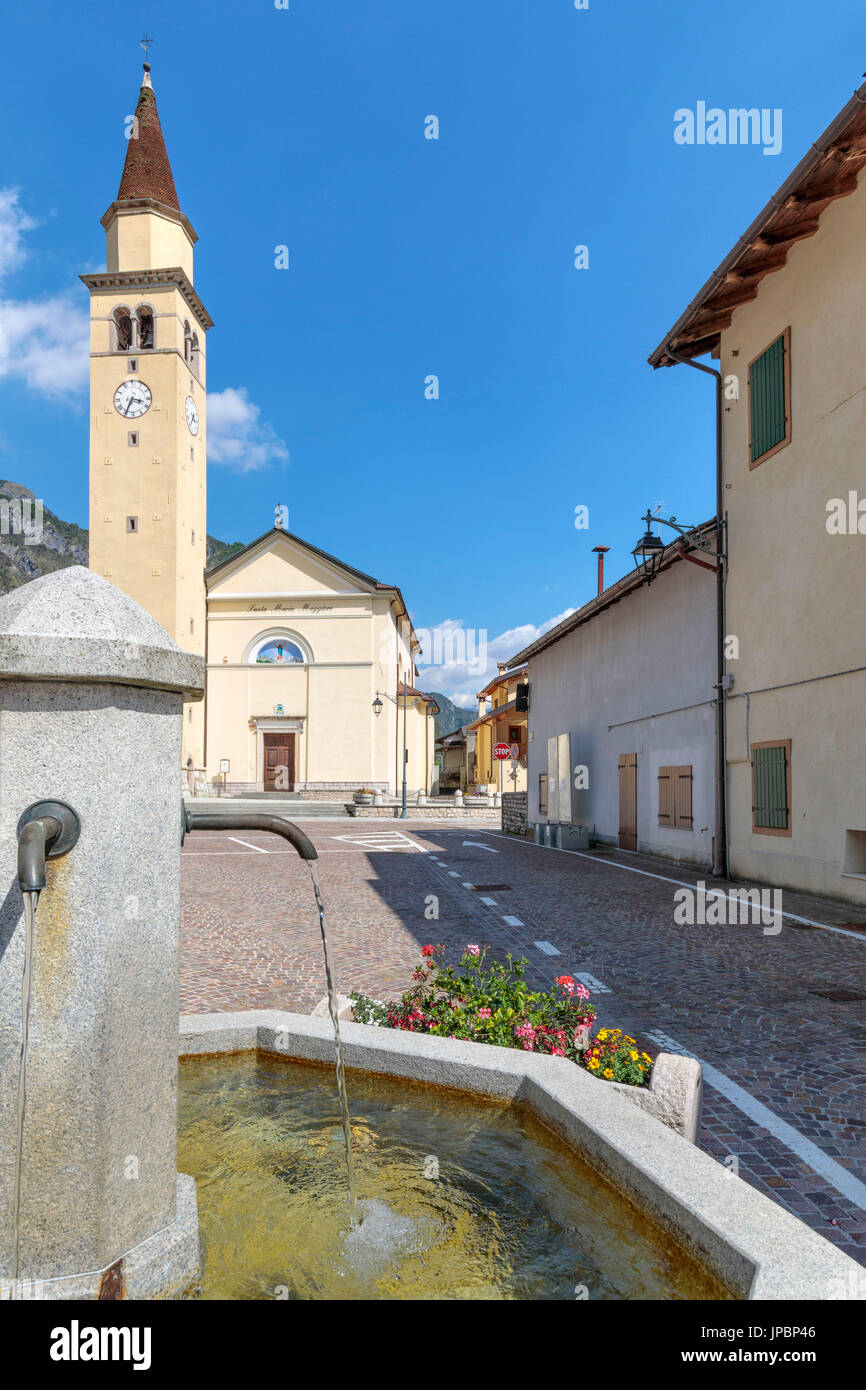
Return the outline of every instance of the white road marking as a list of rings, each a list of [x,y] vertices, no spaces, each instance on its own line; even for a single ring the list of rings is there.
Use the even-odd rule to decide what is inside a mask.
[[[450,877],[451,876],[457,878],[459,878],[459,872],[455,871],[448,871]]]
[[[468,846],[481,848],[489,852],[498,854],[500,852],[487,845],[480,842],[463,841],[463,846]]]
[[[463,882],[462,885],[465,889],[469,889],[470,890],[474,889],[474,884],[467,882]]]
[[[197,857],[203,858],[220,857],[248,857],[253,851],[248,850],[228,851],[222,851],[216,850],[204,852],[196,851],[191,851],[184,848],[182,854],[182,860]],[[295,856],[295,851],[278,851],[270,852],[274,855]]]
[[[575,972],[574,978],[580,980],[592,993],[601,994],[607,994],[611,993],[610,988],[605,985],[588,972]]]
[[[588,858],[591,862],[652,878],[665,882],[695,890],[697,885],[623,864],[581,851],[563,849],[554,852]],[[850,931],[843,928],[809,919],[780,909],[780,915],[792,921],[851,938],[866,945],[866,935]],[[525,847],[535,848],[553,852],[554,846],[536,845],[533,841],[513,836],[503,836],[491,831],[483,832]],[[738,905],[739,899],[733,899],[721,889],[714,891],[720,898],[724,897]]]
[[[512,915],[504,915],[503,920],[507,925],[515,927],[524,925],[520,918]]]
[[[839,1192],[862,1209],[866,1210],[866,1185],[791,1125],[722,1073],[699,1057],[705,1082],[726,1097],[730,1102],[762,1128],[766,1129],[825,1179]],[[647,1030],[644,1034],[666,1050],[694,1058],[695,1054],[659,1030]]]
[[[550,943],[546,941],[535,941],[534,944],[537,948],[546,954],[552,956],[560,955],[561,953]]]
[[[245,846],[248,850],[253,850],[259,853],[265,854],[269,852],[262,847],[251,844],[234,836],[227,837],[235,843]]]
[[[481,896],[480,901],[486,905],[493,906],[497,905],[496,900],[490,897],[486,896]]]
[[[375,831],[354,835],[339,835],[331,837],[335,840],[382,852],[403,851],[407,850],[418,853],[429,854],[428,850],[422,847],[400,831]]]

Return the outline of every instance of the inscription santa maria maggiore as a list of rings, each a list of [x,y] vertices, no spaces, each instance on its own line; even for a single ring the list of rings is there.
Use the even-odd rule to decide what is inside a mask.
[[[319,605],[307,603],[300,605],[294,605],[277,602],[271,605],[261,604],[248,604],[247,612],[266,613],[280,612],[285,613],[305,613],[311,615],[334,612],[334,608],[330,605]]]

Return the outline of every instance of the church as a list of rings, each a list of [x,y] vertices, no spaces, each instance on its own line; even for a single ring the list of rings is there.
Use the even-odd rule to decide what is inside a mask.
[[[374,578],[289,532],[279,509],[274,527],[207,572],[206,481],[207,437],[206,338],[213,323],[194,285],[195,230],[181,210],[157,110],[149,63],[145,65],[118,194],[101,220],[106,234],[106,271],[80,276],[90,293],[90,566],[148,610],[183,649],[206,656],[206,699],[184,709],[182,767],[192,785],[242,792],[295,792],[307,797],[336,799],[361,789],[398,794],[404,777],[410,793],[432,791],[436,701],[416,688],[420,646],[399,587]]]

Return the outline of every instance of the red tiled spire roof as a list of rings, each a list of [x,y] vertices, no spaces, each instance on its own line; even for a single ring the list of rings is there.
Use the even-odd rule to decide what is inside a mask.
[[[145,64],[143,80],[135,113],[136,125],[128,142],[125,164],[116,201],[145,198],[153,199],[179,211],[180,207],[162,132],[153,89],[150,82],[149,64]]]

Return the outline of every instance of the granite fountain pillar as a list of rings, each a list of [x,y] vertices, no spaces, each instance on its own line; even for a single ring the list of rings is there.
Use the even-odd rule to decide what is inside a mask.
[[[181,651],[154,619],[118,589],[86,568],[72,567],[41,578],[0,598],[0,1294],[8,1299],[14,1272],[12,1213],[18,1130],[16,1101],[20,1046],[25,931],[16,871],[17,821],[29,804],[44,799],[67,801],[80,817],[80,838],[68,855],[49,861],[34,926],[18,1249],[18,1280],[11,1297],[72,1298],[175,1298],[193,1292],[199,1275],[199,1239],[194,1181],[175,1172],[179,987],[180,766],[183,701],[202,698],[204,659]]]

